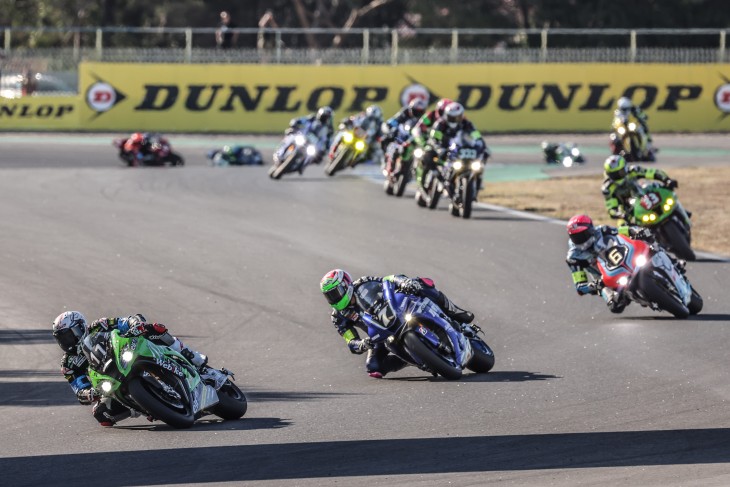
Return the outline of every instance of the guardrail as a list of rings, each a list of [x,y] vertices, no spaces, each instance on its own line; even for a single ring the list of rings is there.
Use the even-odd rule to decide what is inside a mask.
[[[304,53],[308,63],[313,53],[322,53],[323,62],[395,64],[406,62],[580,62],[602,60],[606,62],[727,62],[726,37],[728,29],[567,29],[563,28],[527,29],[408,29],[256,28],[236,28],[229,31],[243,38],[237,47],[223,50],[213,50],[216,28],[134,27],[70,27],[66,28],[0,27],[6,57],[28,54],[37,48],[61,48],[76,62],[84,58],[106,60],[108,49],[118,49],[113,57],[117,59],[124,48],[156,50],[155,63],[167,54],[172,62],[207,62],[228,59],[237,62],[293,63]],[[486,51],[482,57],[476,54],[477,50]],[[582,51],[591,58],[577,54]]]

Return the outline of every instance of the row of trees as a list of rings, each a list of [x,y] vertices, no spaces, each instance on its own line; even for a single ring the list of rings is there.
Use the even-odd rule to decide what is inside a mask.
[[[402,0],[160,0],[153,2],[146,0],[0,0],[0,26],[31,27],[107,26],[158,27],[217,27],[222,10],[228,11],[236,27],[277,27],[380,28],[397,29],[414,44],[431,45],[436,41],[425,36],[413,36],[414,31],[423,27],[457,28],[692,28],[702,27],[724,28],[730,25],[730,10],[726,0]],[[317,47],[348,44],[347,36],[290,35],[285,38],[287,45]],[[29,33],[26,42],[65,44],[73,41],[68,35],[36,36]],[[536,39],[507,39],[503,38],[489,39],[492,44],[508,42],[537,43]],[[255,46],[255,36],[240,36],[238,45]],[[196,38],[196,46],[214,45],[214,37]],[[160,37],[153,41],[159,44],[181,42]],[[118,36],[118,43],[130,41],[123,36]],[[673,39],[661,39],[661,44],[673,43]],[[618,42],[607,37],[602,43]],[[580,41],[567,39],[566,45]],[[716,45],[714,38],[709,44]]]

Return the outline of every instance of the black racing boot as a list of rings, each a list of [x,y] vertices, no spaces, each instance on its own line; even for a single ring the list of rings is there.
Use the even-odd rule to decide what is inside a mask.
[[[474,314],[466,310],[460,308],[454,304],[441,292],[439,292],[440,296],[443,301],[438,303],[448,317],[460,323],[471,323],[474,319]]]

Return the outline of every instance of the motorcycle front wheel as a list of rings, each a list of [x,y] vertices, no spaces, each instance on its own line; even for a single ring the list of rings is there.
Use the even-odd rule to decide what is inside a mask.
[[[476,188],[476,183],[472,180],[463,180],[461,185],[462,193],[461,211],[460,212],[462,218],[466,219],[470,218],[472,211],[473,201]]]
[[[133,377],[128,386],[129,393],[137,404],[138,404],[153,417],[175,428],[183,429],[191,427],[194,422],[194,412],[189,399],[190,395],[187,386],[183,380],[166,371],[154,371],[153,375],[158,379],[139,377]],[[180,397],[179,399],[171,395],[157,380],[163,383],[177,393]]]
[[[665,289],[649,276],[643,274],[641,283],[642,283],[644,294],[650,301],[656,303],[659,308],[672,314],[677,318],[684,319],[690,315],[689,309],[675,296]]]
[[[409,331],[404,334],[403,340],[408,352],[420,359],[429,369],[450,380],[458,380],[462,375],[462,369],[454,366],[445,360],[434,350],[420,339],[418,334],[414,331]]]

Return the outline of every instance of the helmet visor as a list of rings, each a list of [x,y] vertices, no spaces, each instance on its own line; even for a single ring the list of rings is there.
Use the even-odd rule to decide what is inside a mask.
[[[340,310],[344,308],[348,305],[350,300],[350,296],[348,292],[349,286],[344,282],[340,282],[337,286],[323,293],[327,301],[330,305],[336,309]]]
[[[586,243],[590,238],[594,234],[589,228],[580,232],[571,234],[569,236],[570,239],[574,244],[579,245]]]
[[[69,353],[75,351],[82,335],[83,334],[80,326],[72,326],[72,327],[53,332],[54,337],[62,350]]]

